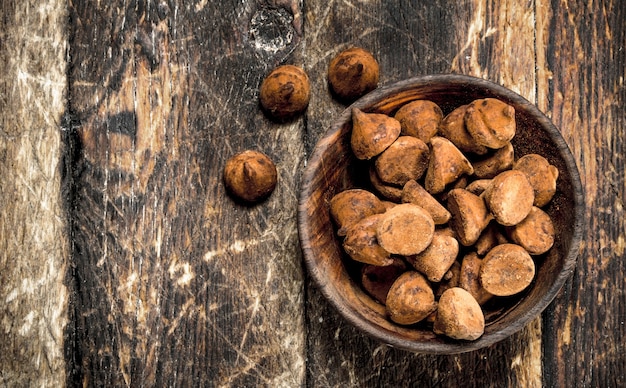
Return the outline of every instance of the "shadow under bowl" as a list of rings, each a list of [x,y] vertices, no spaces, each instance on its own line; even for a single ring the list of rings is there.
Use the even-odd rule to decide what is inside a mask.
[[[336,119],[327,133],[318,141],[303,173],[298,209],[298,227],[301,246],[308,272],[323,294],[346,320],[372,337],[391,346],[419,353],[442,354],[454,354],[483,348],[502,340],[518,331],[543,311],[553,300],[575,268],[582,233],[583,217],[583,193],[579,175],[573,156],[559,131],[544,114],[528,101],[513,91],[488,81],[468,76],[447,74],[423,76],[405,80],[377,89],[353,103]],[[358,263],[353,262],[344,252],[329,211],[330,198],[342,191],[351,188],[370,188],[366,164],[354,157],[350,146],[351,110],[354,106],[365,112],[374,112],[392,115],[403,105],[414,100],[425,99],[437,103],[446,114],[459,106],[481,98],[489,97],[499,99],[515,107],[517,130],[513,142],[516,159],[526,154],[535,153],[542,155],[559,170],[556,195],[544,209],[551,217],[555,227],[555,242],[551,250],[536,259],[536,274],[534,282],[519,296],[501,299],[485,311],[486,323],[484,334],[476,341],[460,341],[434,334],[431,327],[419,324],[408,326],[396,324],[387,318],[384,306],[374,300],[360,286]]]

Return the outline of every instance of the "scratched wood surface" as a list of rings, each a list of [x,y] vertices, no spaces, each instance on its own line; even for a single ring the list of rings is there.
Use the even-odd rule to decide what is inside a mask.
[[[68,290],[63,283],[68,261],[67,218],[62,199],[62,133],[60,129],[67,99],[66,62],[67,40],[65,32],[67,26],[66,5],[60,0],[0,2],[0,168],[0,385],[17,387],[38,386],[56,386],[65,380],[65,367],[63,341],[64,327],[67,321]]]
[[[73,297],[66,340],[71,356],[68,382],[91,385],[221,386],[298,385],[303,381],[304,352],[303,275],[298,247],[295,214],[297,172],[303,163],[302,122],[276,126],[262,116],[256,97],[261,78],[298,48],[302,32],[293,25],[293,11],[252,2],[122,2],[70,1],[71,38],[70,105],[73,129],[70,158],[74,167],[71,185],[72,277]],[[235,204],[226,194],[221,173],[227,158],[247,148],[259,149],[276,161],[281,181],[269,202],[250,208]]]
[[[534,36],[533,9],[520,2],[503,2],[496,4],[485,2],[427,2],[417,5],[413,2],[392,3],[381,1],[347,7],[345,3],[316,4],[308,11],[315,16],[307,19],[307,57],[320,58],[310,70],[316,85],[313,90],[321,90],[320,103],[313,105],[307,113],[309,128],[324,131],[334,116],[325,113],[329,104],[338,113],[343,107],[328,102],[324,76],[329,59],[347,46],[359,45],[377,54],[381,69],[381,84],[420,74],[457,72],[491,79],[520,93],[531,101],[536,101],[536,76],[534,66],[537,47]],[[541,321],[537,319],[518,334],[494,346],[479,351],[453,356],[414,355],[385,346],[362,335],[336,315],[314,286],[309,286],[309,303],[319,307],[307,309],[308,347],[307,381],[316,386],[335,386],[349,380],[351,386],[409,386],[420,383],[426,386],[455,386],[468,384],[472,386],[541,386],[542,378],[541,351]]]
[[[624,193],[624,132],[626,128],[626,11],[619,1],[394,1],[247,0],[243,1],[32,1],[2,2],[0,105],[0,343],[0,382],[8,386],[389,386],[626,386],[626,287]],[[451,356],[418,355],[384,346],[350,327],[329,305],[305,273],[298,244],[295,215],[300,174],[313,147],[333,118],[346,107],[331,98],[324,73],[332,55],[354,44],[371,50],[381,63],[381,85],[418,74],[455,72],[500,82],[538,105],[560,128],[577,161],[586,193],[587,219],[577,270],[553,304],[537,319],[513,337],[480,351]],[[247,147],[262,150],[276,162],[280,176],[277,189],[265,203],[252,207],[239,206],[226,195],[220,176],[227,157]],[[313,94],[307,114],[290,123],[268,121],[257,105],[259,83],[268,71],[282,62],[302,65],[311,77]]]

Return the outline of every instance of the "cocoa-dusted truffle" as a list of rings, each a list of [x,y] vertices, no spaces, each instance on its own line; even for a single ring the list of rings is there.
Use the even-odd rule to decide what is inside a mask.
[[[328,81],[332,90],[338,98],[346,102],[350,102],[373,90],[377,87],[379,79],[379,67],[378,63],[371,53],[362,48],[354,47],[341,52],[332,59],[329,65],[328,72]]]
[[[364,160],[368,160],[381,153],[397,140],[400,134],[401,129],[400,124],[397,120],[384,114],[364,112],[355,107],[352,111],[352,121],[351,144],[353,152],[358,159]]]
[[[310,82],[306,73],[302,68],[292,65],[283,65],[274,69],[263,81],[260,88],[260,103],[265,112],[274,119],[281,121],[290,119],[303,112],[307,108],[310,97]]]
[[[259,201],[269,196],[274,189],[277,183],[277,171],[274,163],[268,156],[258,151],[250,150],[246,150],[230,158],[226,163],[223,173],[223,177],[225,185],[228,191],[238,199],[251,203]]]

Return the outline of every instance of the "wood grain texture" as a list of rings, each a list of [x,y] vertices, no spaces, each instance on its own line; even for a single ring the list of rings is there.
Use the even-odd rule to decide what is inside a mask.
[[[206,0],[2,1],[0,35],[0,233],[0,382],[10,386],[202,385],[207,386],[508,386],[626,386],[625,196],[626,66],[626,17],[623,3],[615,0],[398,1],[366,0],[340,1],[257,0],[214,2]],[[334,311],[303,271],[295,221],[299,175],[312,148],[344,106],[329,98],[325,66],[336,53],[352,45],[366,47],[381,61],[381,84],[420,74],[452,72],[474,75],[501,83],[534,102],[559,126],[578,163],[586,194],[587,226],[576,273],[545,313],[513,337],[488,348],[461,355],[437,357],[409,353],[381,345],[350,326]],[[257,104],[257,87],[268,70],[281,63],[302,64],[311,77],[313,96],[305,118],[281,125],[265,119]],[[250,208],[237,205],[225,194],[220,174],[227,157],[248,147],[269,153],[279,168],[279,186],[266,203]],[[63,168],[68,170],[67,182],[62,183]]]
[[[299,386],[304,379],[304,347],[302,273],[295,222],[297,172],[302,162],[302,122],[277,125],[264,118],[258,106],[257,92],[261,79],[275,64],[298,57],[295,50],[300,39],[298,3],[134,1],[71,1],[71,114],[75,127],[70,158],[74,164],[71,214],[73,246],[72,258],[73,326],[68,330],[70,362],[67,385],[142,386]],[[251,208],[238,205],[226,195],[221,174],[227,158],[247,148],[258,149],[273,158],[279,171],[279,185],[268,201]]]
[[[534,9],[525,2],[517,1],[498,2],[478,1],[460,3],[443,1],[423,3],[370,1],[354,3],[338,2],[310,4],[306,12],[307,57],[316,58],[310,67],[318,102],[308,112],[309,133],[318,128],[317,137],[328,128],[330,120],[344,107],[331,100],[324,82],[327,63],[336,53],[351,45],[362,46],[376,54],[381,66],[381,84],[420,74],[456,72],[477,76],[499,82],[532,101],[536,100],[535,63]],[[309,327],[307,381],[311,386],[360,386],[374,382],[395,386],[409,386],[418,382],[425,385],[516,386],[541,386],[541,321],[537,320],[513,337],[484,350],[453,356],[424,356],[391,349],[365,337],[339,318],[314,287],[309,287],[308,291],[313,305],[321,305],[325,308],[307,309]],[[309,150],[316,140],[311,140],[307,145]],[[364,349],[357,356],[353,350]],[[327,333],[336,333],[334,338]]]
[[[546,315],[545,343],[546,366],[545,382],[547,386],[624,386],[626,382],[625,336],[626,332],[626,283],[624,258],[626,221],[624,213],[625,174],[626,87],[624,83],[626,75],[626,15],[623,3],[615,1],[585,2],[562,2],[554,1],[542,6],[549,8],[551,26],[546,48],[546,66],[551,74],[547,98],[548,111],[568,142],[578,161],[586,194],[587,216],[587,229],[579,260],[579,266],[571,284]]]
[[[61,127],[66,98],[66,11],[63,0],[2,2],[0,9],[2,23],[0,27],[0,144],[0,350],[0,386],[55,386],[64,380],[65,371],[63,331],[67,318],[68,293],[63,283],[68,251],[66,216],[62,202],[60,161],[62,152]]]

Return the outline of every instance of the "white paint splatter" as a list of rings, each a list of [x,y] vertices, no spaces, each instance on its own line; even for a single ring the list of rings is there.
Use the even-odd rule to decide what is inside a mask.
[[[195,278],[195,274],[190,264],[186,262],[184,263],[178,263],[177,261],[173,261],[169,267],[168,272],[173,280],[176,278],[176,284],[179,286],[186,286],[190,285],[190,282]]]
[[[27,336],[31,329],[35,316],[35,311],[31,311],[22,319],[24,320],[24,324],[22,325],[18,331],[19,334],[23,336]]]
[[[202,11],[204,9],[208,2],[208,0],[202,0],[196,4],[195,7],[195,11],[198,12]]]
[[[221,256],[228,253],[232,253],[237,254],[242,253],[246,249],[257,245],[262,241],[256,240],[251,240],[247,241],[241,240],[237,240],[225,248],[209,251],[205,253],[203,257],[205,261],[209,262],[218,256]]]
[[[185,262],[182,266],[182,274],[179,278],[176,283],[180,286],[188,286],[190,283],[195,277],[195,275],[191,268],[190,264]]]
[[[518,354],[512,359],[511,364],[511,369],[515,368],[517,366],[521,365],[522,362],[522,358],[520,354]]]

